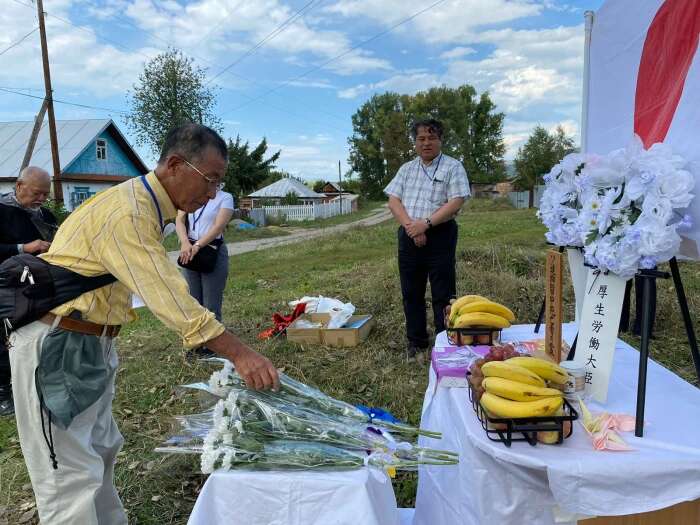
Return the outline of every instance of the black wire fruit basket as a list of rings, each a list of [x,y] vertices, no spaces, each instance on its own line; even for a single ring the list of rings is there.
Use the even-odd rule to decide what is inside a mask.
[[[503,443],[508,448],[514,442],[526,441],[533,447],[538,444],[538,433],[545,432],[556,433],[551,441],[546,442],[550,444],[562,444],[564,440],[573,434],[573,423],[578,417],[578,413],[564,397],[563,402],[563,415],[542,417],[516,418],[501,418],[490,416],[480,403],[471,381],[469,381],[469,398],[477,417],[490,440]]]
[[[451,345],[459,346],[472,345],[485,345],[492,346],[499,343],[501,338],[501,329],[491,328],[486,327],[482,328],[472,327],[474,328],[446,328],[448,340]]]
[[[500,342],[502,329],[489,327],[473,327],[467,328],[447,327],[446,331],[449,343],[456,346],[477,345],[485,345],[492,346]],[[449,320],[451,305],[447,305],[444,310],[444,318]]]

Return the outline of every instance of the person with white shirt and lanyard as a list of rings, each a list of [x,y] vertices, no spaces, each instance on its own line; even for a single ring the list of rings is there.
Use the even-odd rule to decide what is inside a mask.
[[[412,127],[411,134],[418,157],[402,165],[395,176],[384,191],[389,196],[389,208],[400,225],[398,231],[398,260],[408,343],[407,348],[407,358],[411,359],[428,348],[430,343],[426,325],[425,291],[429,279],[431,287],[435,334],[444,330],[444,308],[456,294],[455,258],[458,230],[455,217],[470,194],[469,183],[465,169],[459,161],[441,152],[444,126],[438,120],[428,119],[415,122]]]
[[[176,229],[181,247],[179,258],[182,267],[182,272],[188,284],[191,295],[204,307],[214,313],[217,320],[222,321],[222,301],[228,275],[228,252],[223,237],[223,233],[233,214],[234,200],[230,193],[223,191],[223,184],[220,184],[215,197],[193,213],[178,211],[176,219]],[[212,270],[207,272],[186,267],[207,244],[216,251],[215,263]],[[192,350],[196,355],[207,356],[214,355],[206,346]]]

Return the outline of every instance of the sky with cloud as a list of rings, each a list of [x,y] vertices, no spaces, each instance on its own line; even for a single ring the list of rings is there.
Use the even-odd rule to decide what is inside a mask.
[[[179,48],[207,72],[208,84],[217,90],[217,112],[223,122],[225,138],[239,136],[255,144],[265,136],[272,149],[282,151],[277,167],[307,179],[337,179],[338,160],[346,172],[352,113],[373,94],[388,91],[410,94],[443,84],[452,87],[467,83],[489,93],[505,116],[504,137],[510,159],[537,123],[552,129],[560,124],[578,140],[583,62],[583,12],[599,8],[603,0],[431,0],[419,2],[399,0],[44,0],[55,99],[79,105],[56,104],[57,119],[113,118],[129,138],[122,112],[128,109],[127,96],[147,60],[170,47]],[[3,0],[0,15],[0,121],[32,120],[38,110],[43,88],[40,48],[34,0]],[[146,150],[138,150],[149,165],[154,161]]]

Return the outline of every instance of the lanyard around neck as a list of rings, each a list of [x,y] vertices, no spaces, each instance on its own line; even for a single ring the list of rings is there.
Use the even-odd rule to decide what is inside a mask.
[[[432,181],[433,181],[439,167],[440,162],[442,157],[442,153],[438,156],[438,160],[433,171],[432,177],[428,171],[423,164],[422,159],[419,158],[418,161],[420,167],[425,175]]]
[[[161,210],[158,202],[154,192],[152,188],[148,182],[145,176],[142,175],[140,178],[145,187],[150,194],[156,208],[158,215],[162,233],[164,230],[164,223]]]
[[[197,222],[200,220],[204,212],[209,201],[208,200],[202,208],[198,216],[195,217],[194,213],[192,214],[193,220],[192,227],[192,231],[194,231],[196,227]]]

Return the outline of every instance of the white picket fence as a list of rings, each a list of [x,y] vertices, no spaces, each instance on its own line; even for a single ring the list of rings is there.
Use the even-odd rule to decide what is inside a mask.
[[[343,214],[348,214],[352,212],[352,206],[349,199],[343,199],[341,208],[341,202],[337,200],[326,203],[317,203],[305,205],[265,206],[262,207],[266,217],[285,217],[287,221],[299,221],[320,219],[324,219]]]

